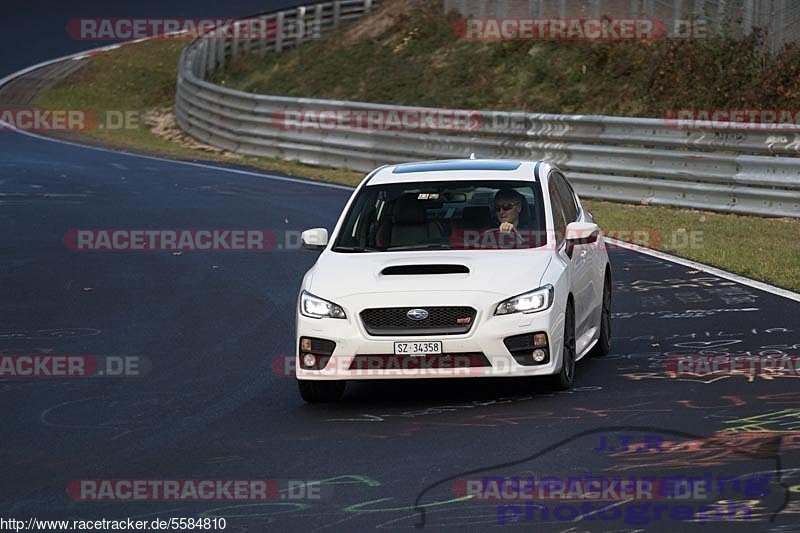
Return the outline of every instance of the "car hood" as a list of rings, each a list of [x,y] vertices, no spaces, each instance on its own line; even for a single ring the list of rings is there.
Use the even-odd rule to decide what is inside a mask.
[[[462,251],[339,253],[327,251],[321,255],[306,279],[306,290],[325,299],[335,299],[361,294],[431,291],[462,291],[483,292],[501,296],[511,296],[537,288],[552,258],[550,251],[543,249],[523,250],[484,250]]]

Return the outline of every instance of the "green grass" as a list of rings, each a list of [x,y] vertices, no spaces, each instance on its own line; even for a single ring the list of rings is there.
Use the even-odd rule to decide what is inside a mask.
[[[37,103],[41,106],[60,105],[75,108],[86,106],[96,109],[123,109],[138,110],[172,105],[176,75],[176,66],[185,41],[156,40],[135,45],[130,45],[91,57],[87,68],[78,72],[65,81],[40,95]]]
[[[168,108],[173,104],[178,59],[185,42],[163,40],[125,46],[91,58],[87,66],[39,95],[35,104],[41,108],[60,109],[127,110],[143,113],[151,109]],[[80,133],[91,141],[133,151],[182,159],[214,161],[248,165],[256,168],[327,181],[356,185],[364,175],[345,169],[324,169],[295,162],[278,159],[250,157],[227,153],[221,154],[185,147],[155,134],[139,120],[140,127],[114,130],[106,129],[86,129]]]
[[[631,236],[634,231],[646,232],[653,247],[690,259],[759,280],[765,281],[797,291],[800,290],[800,220],[784,218],[765,218],[716,213],[661,206],[640,206],[587,199],[583,199],[583,203],[602,227],[604,232],[613,236],[616,232],[622,237]]]
[[[700,52],[673,50],[685,46],[660,43],[621,51],[610,46],[581,43],[505,43],[475,44],[455,41],[439,27],[441,16],[427,8],[405,15],[386,32],[353,41],[347,31],[282,55],[243,59],[218,79],[228,85],[272,93],[450,107],[485,107],[573,113],[659,114],[659,106],[670,109],[682,97],[674,86],[653,89],[653,81],[687,63],[693,72],[708,71],[697,79],[710,88],[722,68],[709,68]],[[651,205],[644,206],[587,200],[583,201],[609,235],[654,230],[650,244],[665,251],[800,292],[800,220],[730,215]],[[142,111],[172,106],[180,42],[156,41],[127,46],[90,58],[88,66],[39,96],[40,107],[68,109],[121,109]],[[211,153],[170,142],[144,128],[111,131],[93,130],[82,133],[95,142],[135,151],[183,159],[223,161],[320,180],[356,185],[363,174],[345,169],[320,168],[289,161]],[[792,53],[778,57],[784,67],[781,90],[753,108],[780,107],[776,95],[796,95],[800,77]],[[700,107],[720,101],[719,91],[690,84],[700,100],[684,100]],[[747,72],[756,67],[750,55],[732,58],[722,53],[730,43],[720,41],[709,56],[738,60]],[[723,100],[730,103],[731,91],[755,91],[751,78],[745,76],[740,89],[726,87]],[[701,238],[700,246],[682,246],[686,234]],[[652,63],[653,48],[665,48],[667,55]],[[763,92],[772,90],[774,76],[762,78]],[[545,80],[545,72],[558,72],[553,80]],[[625,63],[625,54],[633,54],[632,64]]]
[[[664,117],[668,110],[689,108],[708,109],[795,109],[800,91],[800,48],[794,45],[773,56],[767,53],[759,32],[741,40],[723,36],[697,40],[662,40],[639,42],[538,41],[468,41],[458,38],[452,29],[457,17],[444,15],[440,2],[425,2],[403,10],[404,2],[388,2],[376,13],[320,41],[279,54],[243,56],[215,75],[216,82],[249,92],[438,107],[585,114]]]

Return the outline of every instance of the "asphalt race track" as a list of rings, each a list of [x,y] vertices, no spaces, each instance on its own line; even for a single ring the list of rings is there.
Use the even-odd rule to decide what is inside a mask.
[[[68,54],[111,44],[107,41],[80,40],[72,39],[65,28],[71,19],[88,18],[160,18],[231,18],[282,9],[304,3],[297,0],[228,0],[221,2],[214,0],[172,0],[168,2],[161,0],[116,0],[112,2],[101,0],[73,0],[66,2],[55,0],[3,0],[4,15],[0,35],[0,75],[6,75],[34,64]]]
[[[575,389],[555,394],[534,380],[431,380],[352,384],[341,404],[310,406],[301,401],[293,376],[284,371],[284,357],[293,353],[293,320],[297,286],[316,253],[283,247],[299,230],[319,226],[331,229],[349,194],[349,189],[244,170],[162,160],[80,147],[4,131],[0,135],[0,215],[2,223],[0,285],[0,355],[71,355],[139,357],[147,371],[143,376],[58,379],[0,378],[3,424],[0,451],[0,518],[85,519],[226,518],[228,531],[358,531],[372,529],[452,531],[521,528],[531,531],[800,531],[800,389],[800,369],[713,377],[678,375],[667,370],[670,355],[798,355],[800,344],[800,302],[653,256],[618,248],[611,251],[614,283],[612,355],[580,362]],[[720,493],[676,502],[605,501],[589,512],[572,502],[473,500],[463,496],[468,481],[514,477],[664,477],[712,479]],[[185,228],[250,228],[274,231],[282,247],[266,252],[74,252],[63,241],[69,230],[80,228],[180,229]],[[70,481],[103,479],[168,480],[281,479],[281,491],[267,502],[76,501]],[[678,518],[677,505],[713,509],[688,521]],[[719,509],[738,509],[740,521],[720,520]],[[542,523],[539,505],[549,506],[551,521]],[[667,508],[644,516],[642,504]],[[306,483],[285,491],[288,480]]]

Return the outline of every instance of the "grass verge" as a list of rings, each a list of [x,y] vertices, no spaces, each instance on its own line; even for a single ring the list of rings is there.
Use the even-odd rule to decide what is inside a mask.
[[[653,247],[687,258],[800,292],[800,220],[731,215],[659,206],[640,206],[587,199],[584,202],[607,233],[616,234],[623,240],[634,231],[655,230],[660,236],[660,242],[650,240]],[[135,110],[145,113],[172,105],[178,57],[184,42],[154,41],[124,47],[90,58],[87,66],[40,95],[37,102],[40,107],[59,109],[98,109]],[[363,173],[340,169],[319,168],[284,160],[247,157],[188,147],[155,134],[151,128],[143,126],[135,129],[109,130],[92,130],[80,133],[90,142],[143,153],[183,159],[233,163],[296,176],[351,185],[359,182]],[[276,65],[280,58],[270,58]],[[313,68],[307,62],[303,68]],[[293,55],[286,56],[291,63]]]
[[[156,40],[126,46],[89,58],[86,66],[39,95],[36,101],[38,107],[52,109],[80,109],[137,111],[139,118],[134,127],[119,129],[88,129],[76,134],[77,140],[143,153],[181,159],[221,162],[250,166],[255,168],[325,181],[355,185],[363,178],[363,173],[342,169],[321,168],[281,159],[248,157],[213,149],[196,143],[197,147],[192,148],[190,143],[172,141],[154,132],[154,124],[147,124],[147,117],[155,111],[171,108],[173,104],[178,60],[185,42],[179,41]],[[173,126],[175,137],[181,133]]]
[[[313,97],[446,108],[483,109],[569,114],[597,114],[662,118],[675,109],[796,109],[800,88],[800,45],[791,45],[772,55],[764,45],[764,36],[759,30],[744,38],[716,34],[704,39],[663,39],[635,41],[470,40],[459,38],[454,30],[458,15],[445,15],[441,2],[413,2],[406,0],[384,0],[376,12],[318,41],[278,54],[240,56],[214,75],[214,80],[229,87],[251,92],[302,97]]]

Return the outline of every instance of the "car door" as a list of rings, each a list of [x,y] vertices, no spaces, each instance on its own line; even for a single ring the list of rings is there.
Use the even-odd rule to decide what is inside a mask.
[[[592,340],[596,333],[597,320],[594,320],[597,303],[595,296],[592,244],[574,246],[572,250],[568,250],[571,271],[572,287],[575,303],[576,337],[576,350],[579,355]],[[551,195],[555,192],[563,209],[565,221],[564,225],[578,221],[581,216],[577,201],[571,188],[563,175],[558,171],[552,171],[550,180],[551,188]]]
[[[554,175],[551,173],[548,177],[548,193],[550,204],[550,209],[552,214],[556,256],[565,264],[565,273],[566,277],[569,281],[569,289],[574,295],[573,282],[574,275],[572,261],[566,251],[565,240],[567,222],[563,204],[557,190],[555,182],[550,178]]]

